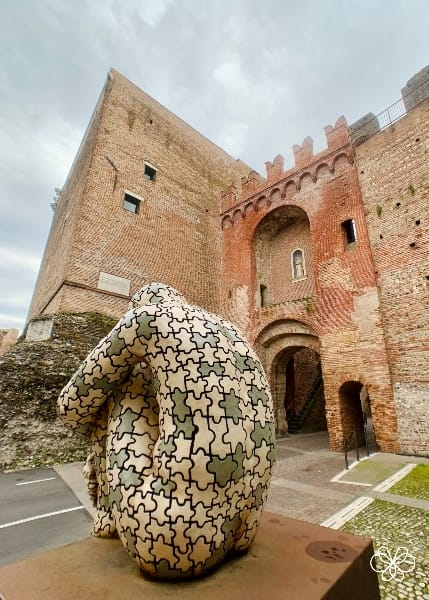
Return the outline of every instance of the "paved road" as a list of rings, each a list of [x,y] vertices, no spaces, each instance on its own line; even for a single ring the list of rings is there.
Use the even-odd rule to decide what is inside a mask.
[[[55,469],[44,468],[0,474],[0,566],[11,563],[31,555],[85,538],[89,535],[92,523],[89,512],[94,510],[90,505],[82,472],[82,464],[76,463],[67,465],[57,465]],[[344,459],[340,453],[329,452],[326,432],[318,434],[297,435],[277,441],[277,461],[266,507],[270,511],[287,516],[320,524],[362,496],[369,496],[428,510],[427,501],[397,496],[384,492],[380,493],[373,489],[374,482],[359,484],[350,481],[346,484],[331,480],[344,469]],[[406,464],[412,458],[389,455],[375,455],[374,461],[394,461]],[[429,459],[418,458],[418,462],[429,463]]]
[[[0,474],[0,566],[15,562],[34,554],[85,538],[89,535],[92,521],[90,516],[70,489],[53,469],[41,468]]]

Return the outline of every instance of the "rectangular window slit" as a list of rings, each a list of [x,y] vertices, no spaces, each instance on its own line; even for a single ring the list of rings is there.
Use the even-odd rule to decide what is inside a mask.
[[[154,181],[156,176],[156,169],[150,165],[146,163],[144,165],[144,176],[149,180]]]
[[[346,244],[348,246],[356,242],[357,240],[357,233],[354,219],[350,219],[342,222],[342,228]]]
[[[139,212],[140,204],[141,200],[137,198],[128,193],[124,194],[123,204],[123,208],[127,210],[136,214],[140,213]]]

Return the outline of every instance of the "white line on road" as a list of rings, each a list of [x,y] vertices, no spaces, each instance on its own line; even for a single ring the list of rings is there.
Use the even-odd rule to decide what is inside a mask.
[[[65,509],[53,512],[35,516],[4,524],[0,525],[0,529],[9,527],[32,521],[49,517],[77,510],[84,509],[84,506],[81,505],[76,507]]]
[[[47,478],[36,480],[29,481],[17,483],[15,484],[18,486],[26,485],[36,483],[53,480],[57,478],[55,477],[51,477]]]

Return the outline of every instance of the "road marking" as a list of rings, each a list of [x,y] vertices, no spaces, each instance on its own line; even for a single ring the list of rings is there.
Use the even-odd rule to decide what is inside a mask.
[[[17,483],[15,484],[18,486],[26,485],[36,483],[53,480],[57,478],[55,477],[51,477],[47,478],[36,480],[29,481]]]
[[[321,526],[328,527],[334,529],[338,529],[374,501],[374,498],[362,496],[321,523],[320,524]]]
[[[0,525],[0,529],[9,527],[21,524],[28,522],[53,516],[73,511],[84,509],[84,506],[80,505],[81,506],[74,507],[53,512],[35,516],[4,524]]]
[[[384,492],[394,485],[394,484],[398,482],[408,474],[412,470],[413,470],[416,465],[417,464],[411,463],[408,464],[391,476],[380,483],[375,487],[374,486],[374,491]]]

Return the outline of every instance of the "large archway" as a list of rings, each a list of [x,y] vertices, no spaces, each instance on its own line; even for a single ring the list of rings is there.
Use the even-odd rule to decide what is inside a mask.
[[[311,242],[310,225],[308,217],[304,210],[297,206],[288,205],[275,208],[264,217],[256,229],[253,240],[253,250],[256,279],[255,300],[255,306],[259,308],[307,297],[312,296],[315,291]]]
[[[319,340],[315,332],[305,324],[298,321],[285,319],[277,321],[264,328],[257,338],[255,345],[269,378],[273,399],[277,433],[282,436],[290,429],[294,431],[310,432],[326,430],[326,422]]]
[[[287,432],[292,433],[312,433],[322,431],[326,431],[327,427],[325,409],[325,402],[321,369],[320,355],[310,348],[303,346],[288,346],[275,360],[275,378],[280,402],[283,390],[285,418],[287,423]]]

